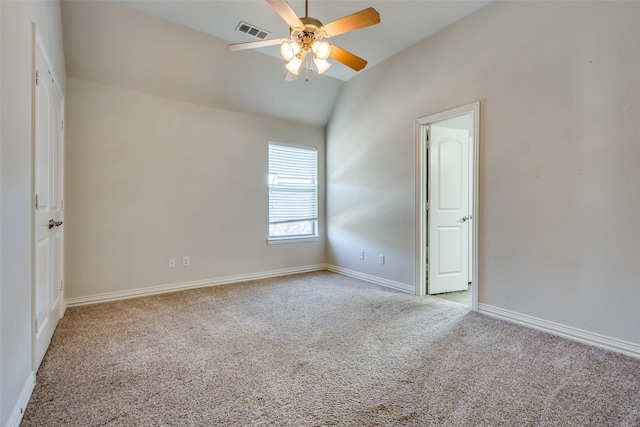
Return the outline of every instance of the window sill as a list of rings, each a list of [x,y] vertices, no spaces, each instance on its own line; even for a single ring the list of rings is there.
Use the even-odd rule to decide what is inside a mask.
[[[316,242],[320,240],[320,236],[307,236],[303,237],[293,237],[275,238],[271,238],[267,239],[267,244],[270,245],[288,244],[295,243]]]

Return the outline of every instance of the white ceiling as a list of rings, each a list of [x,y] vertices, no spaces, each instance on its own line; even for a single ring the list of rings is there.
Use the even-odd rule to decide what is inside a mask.
[[[370,67],[388,58],[489,3],[491,0],[409,0],[309,0],[309,15],[318,19],[325,24],[368,7],[374,7],[381,14],[381,24],[333,37],[331,42],[367,60]],[[264,0],[113,0],[119,3],[160,18],[209,34],[232,43],[257,40],[235,30],[238,23],[243,21],[271,32],[270,38],[288,37],[288,26]],[[347,80],[358,73],[341,64],[334,64],[326,74],[341,80]],[[290,5],[300,16],[304,16],[304,0],[289,0]],[[278,46],[258,49],[268,55],[279,57]],[[246,51],[239,51],[234,55],[246,55]]]
[[[234,31],[240,20],[273,32],[271,38],[287,37],[288,27],[265,0],[137,0],[86,1],[64,0],[61,3],[66,73],[68,77],[113,86],[221,109],[277,118],[324,127],[328,124],[345,81],[358,73],[337,62],[322,76],[310,74],[308,80],[285,81],[284,60],[280,57],[278,46],[255,50],[229,51],[229,42],[251,41],[248,35]],[[418,41],[485,5],[489,1],[425,0],[344,0],[340,1],[310,0],[309,14],[326,23],[371,6],[381,13],[381,24],[333,37],[331,42],[368,60],[369,64],[361,73]],[[292,8],[304,15],[304,0],[291,0]]]

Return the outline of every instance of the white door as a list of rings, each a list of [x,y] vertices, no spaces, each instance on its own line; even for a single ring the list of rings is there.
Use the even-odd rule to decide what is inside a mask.
[[[38,46],[36,55],[35,110],[35,139],[34,162],[35,202],[35,285],[34,293],[35,313],[35,351],[36,371],[41,363],[61,314],[63,283],[62,257],[63,187],[63,131],[62,98],[58,91],[43,55]]]
[[[455,129],[432,125],[429,132],[428,186],[429,190],[428,231],[428,294],[434,294],[464,290],[468,290],[469,270],[469,197],[469,134],[467,130]]]

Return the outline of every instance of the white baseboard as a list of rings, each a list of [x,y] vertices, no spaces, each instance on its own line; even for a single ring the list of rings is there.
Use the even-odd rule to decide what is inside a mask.
[[[325,264],[313,265],[261,272],[207,279],[195,281],[162,285],[122,291],[105,293],[73,298],[66,299],[66,307],[71,307],[112,301],[159,294],[204,287],[228,284],[253,280],[324,270],[327,269]]]
[[[22,389],[14,407],[7,422],[6,427],[19,427],[24,414],[26,408],[31,396],[35,386],[35,376],[33,372],[29,374],[29,375]]]
[[[415,289],[413,285],[409,285],[394,281],[382,278],[351,270],[333,265],[327,265],[326,269],[333,272],[356,278],[377,284],[397,290],[408,293],[413,294],[415,293]]]
[[[557,323],[548,321],[485,304],[479,304],[479,313],[528,327],[589,345],[601,348],[636,358],[640,358],[640,345],[590,332]]]

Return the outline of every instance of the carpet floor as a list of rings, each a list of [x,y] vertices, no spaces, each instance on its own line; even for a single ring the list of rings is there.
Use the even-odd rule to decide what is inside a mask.
[[[61,320],[37,376],[36,385],[21,426],[640,426],[640,360],[573,342],[468,311],[466,306],[431,297],[415,297],[330,272],[317,272],[71,308]]]

